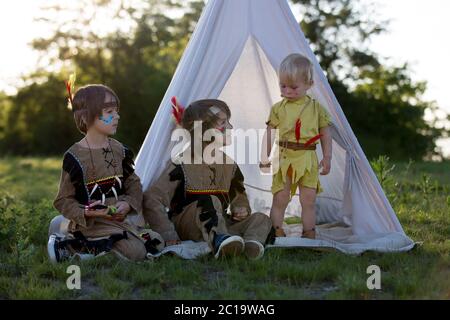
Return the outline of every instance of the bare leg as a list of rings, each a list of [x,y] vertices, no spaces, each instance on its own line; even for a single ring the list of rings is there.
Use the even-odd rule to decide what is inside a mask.
[[[300,201],[302,208],[303,233],[303,235],[309,238],[315,238],[315,231],[314,233],[316,222],[315,206],[316,196],[316,189],[308,188],[299,186],[300,188]]]
[[[291,177],[287,176],[286,179],[286,183],[284,189],[276,193],[273,197],[273,201],[270,216],[274,229],[282,228],[284,217],[285,211],[290,200]]]

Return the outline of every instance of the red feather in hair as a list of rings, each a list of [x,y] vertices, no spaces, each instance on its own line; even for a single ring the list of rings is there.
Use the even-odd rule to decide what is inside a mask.
[[[65,82],[67,91],[68,93],[68,98],[71,105],[72,107],[73,105],[72,94],[71,89],[72,85],[70,81],[70,80]]]
[[[320,135],[317,135],[310,139],[305,143],[305,146],[308,146],[315,142],[321,138],[322,134],[318,134]]]
[[[297,119],[295,127],[295,134],[297,142],[297,144],[300,140],[301,136],[301,120],[299,119]]]
[[[185,108],[181,105],[178,102],[175,96],[174,95],[171,99],[172,107],[172,114],[176,123],[180,126],[181,122]]]
[[[75,71],[69,76],[69,80],[65,81],[66,90],[67,90],[70,107],[72,110],[73,106],[73,95],[72,93],[75,89],[76,76],[76,72]],[[74,109],[73,111],[75,111]]]

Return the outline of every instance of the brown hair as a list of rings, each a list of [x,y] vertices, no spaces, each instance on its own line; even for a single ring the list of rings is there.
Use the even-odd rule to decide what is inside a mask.
[[[75,93],[73,99],[72,110],[74,114],[74,120],[79,131],[85,134],[89,128],[94,122],[97,117],[101,116],[104,108],[109,106],[120,107],[120,100],[115,92],[107,86],[99,84],[91,84],[79,88]],[[108,93],[116,100],[111,103],[105,103],[105,98]]]
[[[203,121],[203,133],[207,130],[214,127],[219,118],[212,110],[213,107],[219,108],[223,112],[225,113],[228,119],[231,117],[231,112],[227,104],[223,101],[216,99],[206,99],[202,100],[199,100],[192,103],[188,106],[184,112],[183,117],[181,123],[182,127],[191,132],[194,128],[194,121]]]
[[[195,157],[194,153],[194,149],[192,146],[195,146],[199,142],[194,140],[195,136],[193,133],[195,125],[195,121],[202,121],[202,137],[207,130],[214,128],[219,118],[217,114],[217,108],[221,111],[225,113],[228,119],[232,116],[229,108],[227,104],[223,101],[215,99],[205,99],[203,100],[199,100],[192,103],[185,109],[181,123],[182,127],[187,130],[191,133],[191,153],[191,157]],[[208,142],[202,141],[202,150],[210,143]]]

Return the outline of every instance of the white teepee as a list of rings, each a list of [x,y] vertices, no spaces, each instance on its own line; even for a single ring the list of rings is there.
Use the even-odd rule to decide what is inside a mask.
[[[327,108],[333,120],[333,151],[332,170],[329,175],[320,177],[324,192],[317,197],[317,222],[337,222],[348,227],[332,227],[319,229],[320,237],[346,252],[357,253],[366,250],[391,251],[402,251],[411,249],[415,244],[404,233],[398,220],[364,154],[309,45],[292,13],[286,0],[209,0],[204,10],[165,95],[136,160],[136,172],[141,178],[144,190],[157,178],[170,158],[171,150],[174,144],[171,140],[171,133],[174,126],[171,116],[170,98],[176,95],[182,104],[186,105],[195,100],[207,98],[220,98],[231,107],[233,128],[264,128],[272,105],[280,99],[276,71],[283,58],[292,53],[300,53],[310,58],[315,67],[315,86],[309,91],[311,95]],[[271,177],[261,175],[256,164],[240,165],[247,184],[247,191],[253,211],[269,212],[272,196],[270,192]],[[287,214],[298,215],[301,210],[297,197],[288,207]],[[321,151],[319,146],[317,153],[321,159]],[[328,245],[323,242],[314,245]]]

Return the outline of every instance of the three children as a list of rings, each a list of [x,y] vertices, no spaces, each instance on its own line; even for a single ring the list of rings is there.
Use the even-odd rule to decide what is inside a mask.
[[[215,257],[244,254],[251,259],[259,259],[264,253],[264,246],[273,236],[282,237],[286,235],[282,227],[285,210],[291,198],[299,188],[303,225],[303,237],[315,239],[315,202],[317,193],[321,191],[319,174],[328,175],[331,165],[331,137],[329,127],[331,123],[329,113],[315,100],[306,94],[313,85],[313,66],[307,58],[299,54],[292,54],[284,59],[279,70],[279,80],[282,100],[272,106],[266,129],[267,153],[260,164],[260,168],[269,168],[272,164],[267,160],[274,142],[273,129],[279,130],[280,166],[274,174],[272,183],[273,203],[269,217],[261,213],[252,213],[244,186],[244,178],[237,164],[221,151],[219,147],[229,144],[227,130],[233,128],[229,122],[231,115],[229,107],[221,100],[213,99],[194,101],[179,118],[179,124],[191,136],[190,147],[175,161],[169,161],[160,177],[143,193],[139,178],[134,172],[133,154],[127,147],[110,137],[116,132],[119,120],[119,97],[109,88],[102,85],[89,85],[78,90],[71,101],[76,125],[85,136],[65,153],[58,194],[54,202],[55,208],[71,221],[69,227],[77,242],[68,242],[53,235],[49,244],[49,254],[54,261],[62,261],[75,251],[96,246],[86,240],[101,238],[101,248],[93,248],[97,253],[111,250],[120,256],[132,260],[143,260],[149,252],[160,249],[165,245],[177,244],[182,240],[207,241]],[[219,162],[208,162],[202,157],[207,145],[193,134],[200,123],[202,136],[208,130],[215,130],[213,155]],[[142,230],[125,222],[125,218],[131,211],[143,213],[145,221],[158,233],[149,230]],[[319,163],[315,150],[320,139],[324,158]],[[201,161],[184,161],[193,158]]]

